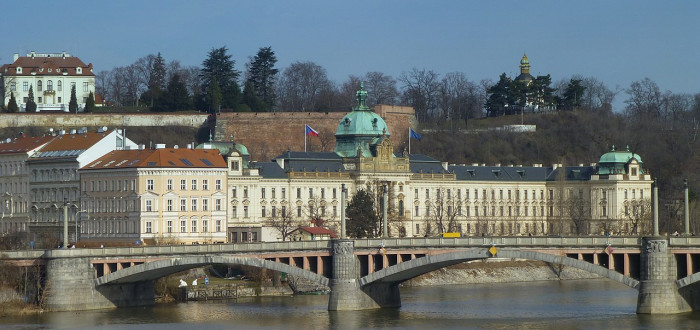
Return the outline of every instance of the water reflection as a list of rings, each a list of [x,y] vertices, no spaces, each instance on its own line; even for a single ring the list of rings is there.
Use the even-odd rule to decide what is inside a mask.
[[[205,302],[95,311],[52,313],[0,319],[0,327],[45,328],[162,329],[172,330],[197,328],[220,329],[243,328],[293,328],[312,329],[327,328],[350,329],[385,328],[427,329],[436,328],[505,328],[538,329],[584,328],[589,329],[630,328],[692,328],[700,323],[700,313],[649,316],[635,314],[637,292],[623,285],[608,280],[489,284],[411,288],[402,289],[402,307],[398,309],[330,312],[326,310],[328,296],[261,297],[225,302]]]

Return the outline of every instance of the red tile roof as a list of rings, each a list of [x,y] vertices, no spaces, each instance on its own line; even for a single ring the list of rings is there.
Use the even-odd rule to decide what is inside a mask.
[[[51,141],[55,137],[51,136],[45,136],[41,137],[22,137],[16,138],[10,141],[11,142],[0,143],[0,154],[26,153],[39,147]]]
[[[227,164],[217,149],[210,150],[198,149],[184,149],[164,148],[162,149],[126,150],[120,150],[112,151],[83,167],[81,170],[93,170],[109,168],[218,168],[226,168]]]
[[[75,150],[85,150],[97,143],[110,133],[110,131],[102,133],[91,133],[91,132],[80,134],[65,134],[56,136],[54,140],[41,149],[41,152]]]
[[[7,76],[28,76],[33,74],[37,76],[55,76],[65,74],[71,76],[94,76],[92,69],[92,64],[85,65],[83,61],[76,57],[64,57],[60,56],[44,57],[35,56],[33,57],[19,57],[13,64],[5,64],[0,67],[0,73]],[[17,67],[22,67],[22,73],[17,73]],[[79,75],[77,71],[78,66],[82,71]]]
[[[332,238],[337,238],[337,235],[332,231],[328,229],[321,227],[311,227],[303,226],[298,228],[300,229],[298,230],[302,230],[307,232],[313,235],[328,235]]]

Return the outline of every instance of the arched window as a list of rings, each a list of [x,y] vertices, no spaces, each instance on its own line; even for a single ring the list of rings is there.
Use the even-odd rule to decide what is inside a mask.
[[[42,81],[40,80],[38,81],[37,82],[37,91],[41,91],[43,90],[42,85]]]
[[[57,83],[57,89],[58,91],[62,91],[62,81],[59,80]]]
[[[52,91],[53,89],[53,84],[52,80],[48,80],[47,83],[47,89],[48,91]]]

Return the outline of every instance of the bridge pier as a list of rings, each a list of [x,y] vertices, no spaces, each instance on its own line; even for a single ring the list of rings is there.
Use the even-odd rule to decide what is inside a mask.
[[[692,311],[691,307],[688,303],[679,293],[678,287],[676,283],[676,262],[675,258],[668,247],[668,240],[663,237],[643,237],[642,242],[640,260],[640,281],[637,308],[637,313],[642,314],[670,314],[688,312]]]
[[[154,305],[154,281],[95,286],[94,282],[96,275],[89,258],[54,258],[47,261],[46,269],[47,275],[45,287],[46,293],[45,307],[51,311],[70,311],[99,309],[132,306]]]
[[[331,292],[329,298],[328,311],[355,310],[359,310],[386,307],[400,307],[400,292],[397,284],[389,283],[382,283],[372,284],[361,288],[358,282],[359,277],[359,261],[354,254],[354,240],[341,239],[332,241],[333,277],[330,281]]]

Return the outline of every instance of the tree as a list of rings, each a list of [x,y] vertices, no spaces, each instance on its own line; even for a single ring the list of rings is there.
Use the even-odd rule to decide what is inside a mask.
[[[165,87],[165,83],[166,71],[165,62],[160,52],[153,59],[148,78],[148,89],[147,93],[150,99],[150,106],[153,107],[154,105],[154,100],[158,99]]]
[[[286,111],[319,111],[323,109],[322,94],[332,89],[332,83],[328,78],[324,68],[312,62],[295,62],[284,70],[278,85],[279,105],[279,109]]]
[[[72,85],[71,88],[71,94],[69,104],[69,112],[77,112],[78,106],[76,95],[76,89],[75,85]]]
[[[262,99],[258,97],[253,82],[247,81],[243,92],[242,103],[248,106],[252,112],[257,112],[266,111],[268,108],[266,103]]]
[[[590,223],[591,213],[590,215],[591,205],[590,201],[585,199],[583,195],[583,190],[579,190],[578,195],[575,195],[573,190],[570,189],[564,201],[564,212],[573,223],[575,234],[580,235],[586,235],[590,234]]]
[[[35,112],[37,108],[37,104],[35,103],[34,98],[33,86],[31,84],[28,92],[28,96],[26,104],[26,112]]]
[[[529,84],[525,90],[526,94],[526,99],[532,104],[541,110],[544,107],[549,107],[555,104],[554,93],[555,89],[550,87],[551,83],[551,78],[549,74],[542,76],[538,76]]]
[[[426,221],[429,226],[430,230],[435,232],[426,232],[426,234],[431,235],[436,233],[440,234],[448,232],[460,232],[459,224],[457,219],[460,214],[460,210],[463,203],[452,195],[450,190],[445,188],[436,188],[434,198],[431,200],[426,201],[427,205],[427,209],[430,213],[425,215],[427,219]]]
[[[358,190],[351,200],[346,209],[347,221],[346,228],[348,235],[355,238],[367,238],[374,237],[378,230],[378,218],[374,208],[374,202],[372,196],[364,190]]]
[[[180,79],[179,74],[175,73],[171,78],[165,91],[159,98],[158,102],[156,104],[152,109],[154,111],[172,111],[185,110],[191,107],[191,100],[186,87]]]
[[[506,108],[511,102],[512,80],[503,73],[499,77],[499,81],[487,89],[488,96],[486,100],[485,107],[489,117],[493,117],[503,115],[506,113]]]
[[[380,72],[367,72],[363,79],[365,88],[368,93],[368,101],[367,99],[368,106],[373,107],[378,104],[383,104],[392,105],[396,104],[399,94],[396,85],[396,80],[390,76],[384,74]]]
[[[95,102],[93,92],[91,91],[87,99],[84,110],[85,113],[90,113],[94,112],[95,108]]]
[[[208,112],[215,113],[219,109],[221,105],[222,93],[218,83],[214,76],[209,82],[205,98],[208,108]]]
[[[9,100],[7,111],[10,113],[15,113],[19,111],[19,109],[13,92],[10,95],[10,102]]]
[[[451,122],[453,130],[456,121],[463,119],[466,125],[468,118],[481,117],[482,107],[485,101],[478,85],[468,80],[466,74],[459,72],[453,72],[445,75],[441,81],[440,86],[440,96],[438,101],[440,112]]]
[[[228,48],[224,46],[220,48],[213,49],[208,53],[208,57],[203,61],[201,70],[202,86],[209,92],[210,86],[215,80],[218,85],[221,95],[221,106],[233,109],[238,103],[240,95],[240,89],[237,82],[240,73],[234,69],[235,61],[231,59],[232,55],[227,54]],[[213,105],[209,103],[210,110]]]
[[[437,106],[437,102],[439,90],[439,75],[431,70],[419,69],[414,68],[409,72],[403,72],[397,79],[403,83],[403,101],[407,104],[411,105],[415,110],[417,118],[419,122],[425,122],[438,115],[435,112]]]
[[[270,111],[274,105],[276,100],[275,87],[277,76],[279,70],[273,67],[277,61],[275,54],[270,47],[261,47],[258,52],[251,60],[248,66],[247,80],[246,87],[248,82],[252,83],[254,88],[255,94],[264,104],[263,108],[256,111]]]
[[[644,78],[643,80],[633,82],[626,91],[629,95],[629,98],[625,102],[627,105],[625,109],[627,115],[633,118],[642,120],[660,118],[663,114],[664,100],[670,96],[670,91],[662,92],[658,85],[655,82],[648,78]]]
[[[571,78],[563,93],[563,104],[566,108],[571,109],[577,108],[581,106],[584,94],[586,87],[582,85],[582,79],[577,79]]]
[[[270,227],[277,231],[280,235],[279,238],[283,241],[287,241],[292,233],[303,224],[300,219],[294,219],[291,214],[291,212],[287,212],[287,209],[283,209],[278,214],[274,214],[265,220],[265,226]]]

